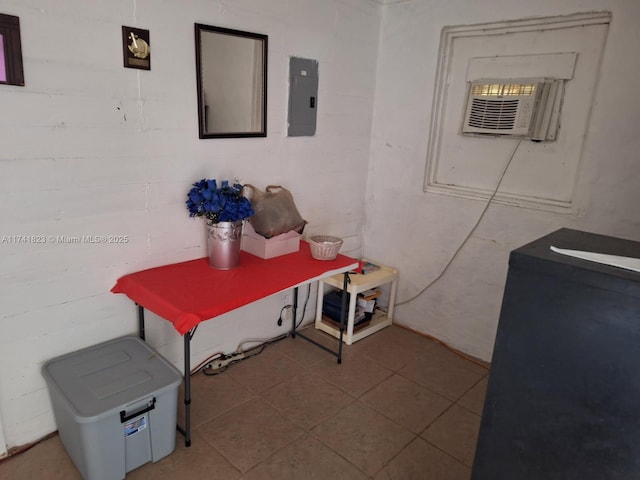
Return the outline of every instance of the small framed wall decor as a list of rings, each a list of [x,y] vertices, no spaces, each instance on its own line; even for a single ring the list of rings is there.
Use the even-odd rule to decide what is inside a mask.
[[[140,29],[131,27],[122,26],[123,50],[123,55],[124,67],[131,68],[150,70],[151,51],[150,50],[149,30]]]
[[[5,14],[0,14],[0,84],[5,84],[23,86],[25,85],[24,78],[21,46],[19,17]]]

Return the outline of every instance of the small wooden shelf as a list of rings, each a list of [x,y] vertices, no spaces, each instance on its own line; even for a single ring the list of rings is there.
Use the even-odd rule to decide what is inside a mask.
[[[392,324],[395,299],[397,287],[398,269],[384,266],[377,262],[370,262],[380,266],[380,270],[364,274],[350,274],[350,283],[347,288],[350,298],[343,340],[347,345],[366,337]],[[360,329],[354,330],[354,323],[357,300],[357,294],[391,282],[388,307],[387,311],[376,308],[368,325]],[[337,338],[341,337],[339,327],[322,319],[322,310],[326,284],[341,290],[343,286],[343,274],[326,278],[318,282],[318,289],[315,327]],[[371,261],[364,258],[363,261]]]

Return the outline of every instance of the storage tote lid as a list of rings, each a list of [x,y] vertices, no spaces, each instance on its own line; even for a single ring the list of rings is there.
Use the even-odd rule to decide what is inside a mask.
[[[157,395],[178,386],[182,380],[182,376],[177,369],[140,339],[132,336],[120,338],[64,355],[50,360],[43,365],[42,371],[50,389],[55,389],[78,416],[84,418],[103,416],[134,402],[153,395]]]

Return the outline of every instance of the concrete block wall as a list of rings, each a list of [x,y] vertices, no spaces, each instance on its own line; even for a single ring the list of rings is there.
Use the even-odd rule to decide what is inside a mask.
[[[635,50],[639,39],[640,2],[632,0],[572,0],[562,1],[493,0],[489,2],[413,0],[404,2],[385,1],[379,53],[365,228],[365,255],[384,260],[400,269],[398,301],[403,302],[415,296],[439,275],[475,225],[486,204],[486,199],[470,199],[423,192],[429,135],[431,126],[440,36],[444,26],[462,26],[607,11],[612,15],[594,95],[583,100],[590,103],[590,116],[584,138],[572,138],[580,158],[574,189],[575,212],[563,214],[499,204],[490,206],[483,220],[441,279],[418,298],[396,309],[396,320],[422,332],[430,334],[467,353],[487,361],[491,359],[508,265],[510,251],[563,226],[635,240],[640,239],[640,168],[637,160],[640,142],[637,132],[640,116],[640,100],[633,94],[640,70],[640,58]],[[493,145],[493,154],[504,166],[513,142],[485,139],[486,145]],[[464,149],[454,141],[446,147],[450,155],[464,155]],[[461,143],[466,141],[454,131],[449,133]],[[577,112],[565,109],[564,118]],[[499,179],[489,169],[489,178]],[[403,248],[389,248],[401,244]]]
[[[184,203],[191,183],[202,178],[237,178],[260,187],[278,183],[290,188],[308,225],[307,233],[325,232],[346,238],[344,251],[358,257],[360,253],[380,18],[378,5],[368,0],[269,0],[224,0],[165,2],[138,0],[62,1],[0,1],[0,12],[20,17],[26,87],[0,85],[2,145],[0,149],[0,416],[6,444],[10,447],[29,443],[56,429],[41,366],[52,357],[136,331],[136,310],[125,296],[108,293],[119,276],[145,268],[205,256],[205,234],[202,219],[190,219]],[[197,127],[194,22],[269,34],[268,109],[268,138],[199,140]],[[282,294],[202,325],[193,341],[193,365],[216,351],[232,351],[245,338],[267,338],[286,331],[275,324],[281,307],[292,300]],[[314,137],[286,138],[288,67],[290,55],[319,60],[318,130]],[[123,25],[150,30],[151,71],[123,68],[121,30]],[[149,315],[147,341],[182,369],[182,339],[167,322]],[[119,237],[120,243],[89,243],[82,236]]]
[[[473,226],[485,202],[424,192],[423,185],[440,35],[443,27],[606,10],[612,17],[575,186],[576,212],[568,215],[494,204],[442,280],[419,298],[396,309],[396,322],[436,337],[472,355],[490,361],[510,250],[563,226],[639,240],[640,169],[637,161],[640,139],[636,131],[640,101],[633,94],[640,66],[636,51],[640,6],[636,0],[570,0],[564,1],[491,0],[490,6],[469,0],[430,1],[426,0],[186,0],[180,3],[139,0],[56,1],[0,0],[0,12],[20,16],[26,87],[0,86],[0,220],[0,372],[0,448],[28,443],[56,429],[40,367],[48,358],[135,331],[135,308],[130,300],[108,293],[118,276],[144,268],[205,256],[204,227],[200,221],[188,218],[184,202],[190,183],[202,177],[237,178],[256,185],[281,184],[291,189],[308,224],[307,233],[329,233],[345,237],[344,253],[376,259],[400,269],[398,301],[409,299],[437,276]],[[198,140],[197,129],[193,27],[195,22],[269,34],[268,138],[261,139]],[[234,350],[243,339],[272,336],[285,331],[274,324],[281,306],[291,301],[283,293],[201,325],[193,342],[193,364],[214,352]],[[318,130],[315,137],[286,138],[289,56],[319,60]],[[151,30],[152,71],[139,71],[122,68],[121,25]],[[182,342],[169,323],[148,315],[148,341],[181,368]],[[127,243],[97,244],[38,240],[76,235],[122,235]]]

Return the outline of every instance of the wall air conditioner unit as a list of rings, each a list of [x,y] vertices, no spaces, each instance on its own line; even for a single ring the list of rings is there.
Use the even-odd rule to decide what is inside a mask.
[[[506,79],[476,80],[469,82],[468,99],[461,134],[466,135],[487,135],[526,138],[536,141],[552,141],[556,139],[559,122],[559,115],[564,87],[563,80],[542,78],[543,79]]]

